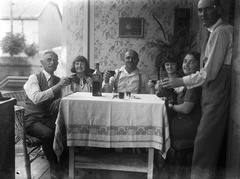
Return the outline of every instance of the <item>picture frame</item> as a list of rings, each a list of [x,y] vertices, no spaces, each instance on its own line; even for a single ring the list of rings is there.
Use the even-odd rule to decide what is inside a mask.
[[[144,36],[144,18],[119,18],[119,37],[122,38],[143,38]]]

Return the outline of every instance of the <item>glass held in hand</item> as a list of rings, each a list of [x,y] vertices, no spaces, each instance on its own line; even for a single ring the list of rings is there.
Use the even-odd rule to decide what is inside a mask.
[[[110,75],[110,77],[114,76],[116,74],[114,70],[108,70],[108,72]]]
[[[167,79],[169,78],[165,77],[160,79],[160,84],[162,88],[165,88],[164,83],[169,80]]]
[[[162,80],[164,79],[161,79],[157,81],[155,87],[156,92],[157,91],[161,91],[162,89]]]
[[[68,77],[63,77],[65,78],[61,78],[61,79],[58,83],[62,86],[66,86],[72,83],[73,79]],[[49,86],[54,86],[53,82],[51,82]],[[52,84],[51,85],[51,83],[52,83]]]
[[[104,79],[105,83],[109,83],[109,79],[113,76],[115,75],[115,71],[113,70],[109,70],[109,69],[105,71],[104,75]]]
[[[171,89],[170,84],[173,78],[165,78],[162,82],[162,84],[161,84],[163,88],[169,89],[170,87]]]
[[[157,81],[158,80],[149,80],[147,84],[147,87],[148,85],[149,89],[153,89],[152,88],[154,89],[156,85]]]
[[[150,80],[152,84],[156,85],[157,81],[158,80]]]

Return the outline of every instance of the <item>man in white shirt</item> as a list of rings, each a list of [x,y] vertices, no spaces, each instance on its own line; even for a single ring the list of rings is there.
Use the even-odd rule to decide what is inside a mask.
[[[111,77],[111,73],[108,71],[104,74],[103,89],[104,93],[105,92],[111,93],[112,91],[119,92],[124,92],[139,93],[144,94],[149,93],[149,87],[147,86],[148,80],[149,82],[149,77],[138,69],[137,65],[139,61],[139,57],[137,52],[133,50],[130,50],[125,53],[124,63],[125,65],[121,67],[122,68],[116,70],[116,74],[115,75]]]
[[[50,166],[50,171],[51,179],[57,179],[61,178],[60,173],[60,166],[57,158],[55,153],[53,149],[53,143],[55,131],[55,122],[57,115],[60,98],[61,87],[70,84],[70,81],[67,80],[67,78],[61,79],[53,74],[57,68],[58,62],[58,57],[56,53],[52,51],[48,51],[43,54],[41,62],[43,67],[43,71],[37,74],[30,75],[28,81],[25,83],[24,88],[27,96],[26,99],[25,116],[26,124],[26,132],[30,135],[39,138],[41,141],[43,150],[49,162]]]
[[[204,67],[197,73],[181,78],[175,78],[164,80],[164,87],[170,87],[170,88],[184,85],[190,88],[198,86],[202,86],[202,116],[195,141],[193,157],[191,178],[214,178],[215,171],[217,167],[217,164],[222,143],[226,129],[228,119],[230,102],[231,72],[231,68],[233,45],[233,27],[220,19],[221,13],[220,0],[199,0],[198,7],[198,12],[199,18],[204,26],[210,31],[210,35],[206,45],[205,52],[201,59],[203,61]]]

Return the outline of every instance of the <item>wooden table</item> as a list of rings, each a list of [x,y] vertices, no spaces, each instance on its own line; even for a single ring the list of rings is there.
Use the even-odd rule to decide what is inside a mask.
[[[165,157],[166,153],[170,146],[169,128],[164,101],[159,98],[155,95],[145,94],[135,94],[130,98],[121,99],[113,98],[113,94],[109,93],[105,93],[100,97],[93,97],[91,93],[79,92],[63,98],[60,104],[60,108],[56,124],[56,129],[54,143],[54,149],[57,155],[60,156],[64,147],[69,146],[70,148],[69,177],[74,179],[74,168],[82,168],[103,169],[140,172],[145,172],[148,174],[148,178],[152,178],[153,174],[153,162],[154,148],[162,151],[163,157]],[[135,166],[129,166],[89,163],[76,161],[74,150],[75,146],[83,146],[105,148],[149,148],[148,157],[148,165],[139,167]]]

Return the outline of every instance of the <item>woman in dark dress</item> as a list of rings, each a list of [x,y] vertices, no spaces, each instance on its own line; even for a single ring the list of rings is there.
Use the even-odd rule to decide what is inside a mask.
[[[181,89],[183,90],[178,90],[177,100],[177,104],[168,104],[169,108],[170,108],[178,114],[172,118],[169,118],[171,138],[176,139],[181,139],[194,140],[196,135],[198,126],[201,118],[201,102],[200,104],[201,96],[201,87],[197,87],[192,89],[188,89],[185,87]],[[183,71],[185,75],[189,75],[199,70],[200,66],[200,54],[196,52],[188,52],[183,61],[182,68]]]

